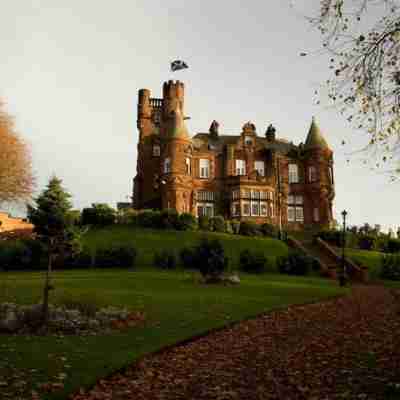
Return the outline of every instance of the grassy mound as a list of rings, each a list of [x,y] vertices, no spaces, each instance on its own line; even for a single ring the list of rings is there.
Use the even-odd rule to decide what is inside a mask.
[[[172,250],[178,255],[180,250],[184,247],[190,247],[196,245],[202,237],[215,238],[220,240],[224,248],[226,254],[230,260],[230,266],[234,268],[238,267],[240,252],[246,249],[262,251],[266,257],[270,260],[272,265],[275,266],[276,257],[288,254],[288,248],[284,243],[278,240],[270,238],[258,238],[220,233],[196,231],[168,231],[137,228],[121,225],[117,225],[106,228],[90,230],[85,236],[85,247],[91,252],[97,249],[105,248],[111,245],[133,245],[138,251],[137,266],[152,266],[154,253],[164,250]]]

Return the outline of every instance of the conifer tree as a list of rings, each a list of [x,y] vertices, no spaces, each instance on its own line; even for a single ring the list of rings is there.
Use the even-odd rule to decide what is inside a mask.
[[[39,240],[46,246],[48,254],[48,262],[45,282],[43,294],[43,322],[46,327],[48,322],[49,298],[49,292],[54,288],[51,284],[51,274],[54,261],[59,254],[67,249],[73,249],[76,245],[77,235],[76,229],[73,225],[72,219],[69,216],[72,206],[70,199],[71,195],[63,188],[61,180],[56,177],[52,177],[49,182],[45,190],[35,199],[36,207],[32,206],[28,206],[28,218],[34,225],[34,231],[37,235]]]

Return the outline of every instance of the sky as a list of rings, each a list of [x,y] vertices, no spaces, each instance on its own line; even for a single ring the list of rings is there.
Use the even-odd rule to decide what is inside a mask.
[[[191,118],[187,123],[191,134],[207,131],[212,120],[220,122],[220,134],[239,134],[244,123],[250,120],[255,124],[259,135],[263,135],[270,122],[276,127],[278,136],[297,143],[305,141],[313,115],[334,152],[336,189],[334,212],[339,222],[342,209],[348,210],[348,224],[380,224],[385,229],[400,227],[400,183],[391,183],[384,174],[372,171],[351,154],[366,144],[366,137],[352,131],[337,110],[315,103],[314,92],[330,76],[328,55],[320,52],[321,38],[303,17],[318,12],[318,0],[297,0],[295,9],[290,7],[290,0],[268,1],[251,0],[247,1],[143,0],[14,0],[3,7],[0,19],[0,47],[3,55],[0,70],[0,97],[5,103],[5,110],[14,116],[17,130],[30,144],[38,192],[42,191],[50,176],[57,175],[71,194],[75,208],[87,207],[96,202],[104,202],[116,206],[117,201],[127,201],[132,192],[132,180],[136,173],[138,131],[136,127],[137,92],[141,87],[150,89],[153,97],[161,97],[162,82],[177,78],[185,83],[185,112]],[[170,61],[180,58],[189,64],[189,69],[174,73],[170,72]],[[302,51],[309,53],[307,57],[299,56]]]

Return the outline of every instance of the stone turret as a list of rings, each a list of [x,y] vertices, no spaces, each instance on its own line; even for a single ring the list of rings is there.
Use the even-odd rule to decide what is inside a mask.
[[[316,148],[324,149],[328,149],[330,150],[329,146],[322,133],[316,122],[315,117],[314,118],[313,116],[311,125],[306,140],[304,147],[305,150]]]

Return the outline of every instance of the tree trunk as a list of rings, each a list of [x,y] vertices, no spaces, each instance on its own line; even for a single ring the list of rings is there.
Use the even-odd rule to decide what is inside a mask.
[[[51,273],[52,269],[53,255],[52,247],[51,245],[49,249],[48,262],[48,267],[46,273],[46,277],[44,289],[43,294],[42,315],[43,321],[43,325],[47,330],[49,318],[49,293],[53,288],[51,285]]]

